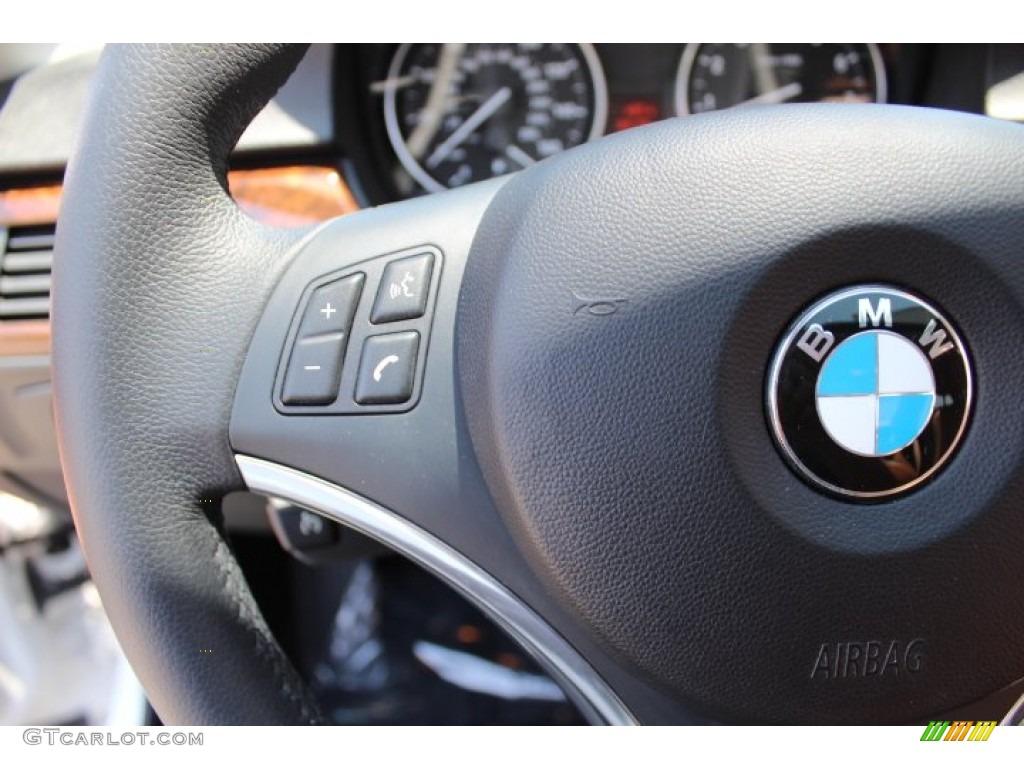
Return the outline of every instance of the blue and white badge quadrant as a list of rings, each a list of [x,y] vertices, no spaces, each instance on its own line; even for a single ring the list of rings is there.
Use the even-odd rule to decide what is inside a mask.
[[[854,335],[837,346],[825,361],[819,373],[816,390],[816,404],[819,417],[827,433],[838,444],[853,453],[866,456],[885,456],[904,448],[920,434],[930,419],[935,402],[935,384],[931,366],[924,353],[910,340],[889,331],[868,331]]]

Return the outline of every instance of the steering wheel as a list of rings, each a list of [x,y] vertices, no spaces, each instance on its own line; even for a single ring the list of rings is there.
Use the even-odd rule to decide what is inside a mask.
[[[480,606],[541,662],[594,723],[777,722],[910,723],[947,713],[995,719],[1020,695],[1024,664],[1024,492],[1024,354],[1024,127],[973,116],[897,107],[817,105],[737,110],[665,122],[601,139],[509,177],[362,212],[299,232],[273,230],[244,216],[226,193],[226,167],[235,140],[303,56],[301,46],[111,47],[103,54],[80,140],[68,171],[58,231],[53,314],[56,424],[71,503],[91,569],[115,631],[160,716],[168,723],[318,723],[322,716],[264,622],[222,533],[217,503],[229,491],[245,488],[290,500],[373,536],[432,571]],[[783,449],[766,403],[771,365],[791,328],[808,344],[800,314],[838,291],[881,285],[930,302],[959,341],[921,339],[924,357],[947,344],[969,367],[973,390],[959,445],[939,468],[922,437],[900,453],[900,472],[936,465],[914,488],[881,498],[854,498],[814,482]],[[814,419],[814,390],[791,391],[782,419]],[[942,393],[938,377],[930,394],[936,414],[964,393]],[[876,325],[887,318],[877,301],[865,316]]]

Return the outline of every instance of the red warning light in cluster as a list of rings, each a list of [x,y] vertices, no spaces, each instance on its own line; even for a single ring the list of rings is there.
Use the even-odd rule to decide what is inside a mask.
[[[662,117],[660,109],[656,102],[649,100],[631,100],[620,105],[615,113],[612,125],[615,132],[657,121]]]

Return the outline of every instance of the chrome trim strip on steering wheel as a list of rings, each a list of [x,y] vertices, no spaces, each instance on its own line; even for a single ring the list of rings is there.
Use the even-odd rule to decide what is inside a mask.
[[[329,517],[382,543],[407,557],[443,580],[491,618],[540,663],[563,688],[591,724],[638,725],[637,720],[585,659],[545,621],[488,573],[432,535],[392,512],[349,491],[312,476],[275,463],[237,454],[235,460],[250,491],[281,498]]]

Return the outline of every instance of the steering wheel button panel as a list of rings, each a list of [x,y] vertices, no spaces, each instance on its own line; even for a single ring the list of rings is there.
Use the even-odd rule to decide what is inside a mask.
[[[329,333],[347,333],[356,309],[365,276],[360,273],[349,277],[331,282],[316,289],[308,299],[302,318],[299,336],[303,338]]]
[[[406,402],[412,395],[420,336],[415,331],[368,337],[364,343],[355,395],[356,402],[363,405],[382,404],[394,404]]]
[[[379,288],[371,316],[371,322],[375,324],[392,322],[421,317],[425,310],[430,283],[433,258],[431,254],[427,253],[389,263],[385,270]]]
[[[309,279],[296,305],[276,376],[274,407],[286,415],[363,415],[409,411],[419,399],[423,365],[418,356],[427,349],[443,261],[439,248],[423,244],[374,256]],[[313,352],[334,344],[330,353]],[[379,323],[386,323],[387,334],[382,335]],[[371,353],[379,358],[369,362]],[[384,360],[393,355],[398,360]]]
[[[338,333],[300,340],[295,344],[290,357],[284,383],[282,399],[287,404],[319,405],[332,403],[337,396],[345,339],[345,334]]]

